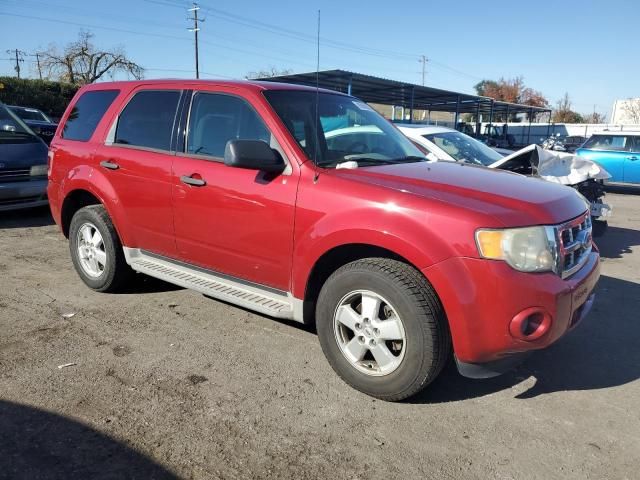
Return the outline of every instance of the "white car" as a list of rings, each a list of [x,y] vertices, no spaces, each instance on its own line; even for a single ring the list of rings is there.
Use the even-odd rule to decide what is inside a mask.
[[[538,176],[548,181],[571,186],[581,193],[591,204],[592,217],[596,219],[608,216],[611,211],[610,207],[602,201],[604,190],[601,181],[610,178],[609,173],[596,163],[571,154],[547,151],[534,144],[517,151],[504,155],[473,138],[456,130],[437,126],[411,125],[398,125],[399,129],[422,150],[430,161],[456,161],[506,170],[521,174]]]
[[[417,125],[398,125],[399,130],[408,137],[423,150],[426,150],[429,159],[433,161],[460,161],[490,167],[495,163],[503,159],[506,155],[514,152],[504,149],[493,149],[481,142],[459,131],[444,127]]]

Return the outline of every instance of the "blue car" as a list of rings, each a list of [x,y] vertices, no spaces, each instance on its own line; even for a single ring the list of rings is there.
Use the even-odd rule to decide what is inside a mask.
[[[612,132],[606,131],[593,134],[580,148],[576,150],[576,154],[597,163],[610,173],[611,177],[608,181],[618,183],[640,184],[640,132]]]
[[[21,120],[4,105],[0,103],[0,211],[41,206],[48,203],[46,194],[48,149],[45,143]]]

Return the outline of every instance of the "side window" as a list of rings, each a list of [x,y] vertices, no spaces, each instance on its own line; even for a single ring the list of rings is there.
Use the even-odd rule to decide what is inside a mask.
[[[236,139],[249,140],[261,140],[271,145],[271,134],[259,116],[247,102],[240,98],[224,94],[196,93],[192,102],[188,131],[186,152],[192,154],[204,155],[223,158],[227,141]]]
[[[165,90],[150,90],[136,93],[121,113],[119,117],[116,129],[114,143],[163,150],[170,150],[172,132],[181,91]]]
[[[585,144],[583,148],[587,148],[596,150],[629,151],[630,137],[619,135],[593,135]]]
[[[61,136],[66,139],[80,141],[88,141],[93,134],[98,124],[107,110],[119,93],[119,90],[96,90],[83,93],[73,107],[63,127]]]

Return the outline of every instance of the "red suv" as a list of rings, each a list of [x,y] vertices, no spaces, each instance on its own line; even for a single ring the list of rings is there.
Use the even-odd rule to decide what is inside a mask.
[[[357,98],[330,91],[266,82],[166,81],[101,83],[82,87],[67,110],[51,144],[48,193],[54,218],[69,239],[72,261],[81,279],[92,289],[108,293],[123,288],[140,272],[270,316],[315,324],[324,353],[336,372],[353,387],[375,397],[397,401],[413,395],[430,383],[453,353],[461,374],[475,378],[498,375],[522,360],[527,353],[548,346],[573,328],[589,310],[599,272],[599,256],[592,242],[588,203],[572,189],[534,178],[457,163],[430,163],[397,129]]]

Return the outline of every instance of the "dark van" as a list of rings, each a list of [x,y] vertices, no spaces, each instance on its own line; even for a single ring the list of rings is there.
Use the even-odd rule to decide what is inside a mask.
[[[47,146],[29,127],[3,104],[0,104],[0,211],[41,206],[47,204]]]

